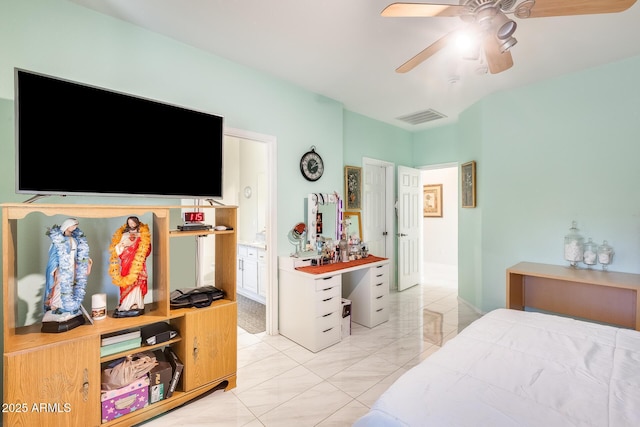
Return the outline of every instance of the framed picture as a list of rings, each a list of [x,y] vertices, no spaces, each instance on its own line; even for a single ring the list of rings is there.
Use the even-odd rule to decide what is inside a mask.
[[[345,166],[345,195],[346,203],[345,210],[361,210],[362,184],[362,176],[361,178],[362,171],[361,167],[351,166]]]
[[[423,217],[443,217],[442,204],[442,184],[433,184],[431,185],[423,185]]]
[[[346,222],[345,226],[347,233],[347,237],[356,236],[362,241],[363,240],[362,231],[362,225],[360,212],[355,212],[345,211],[343,215]]]
[[[476,208],[476,161],[471,161],[461,165],[461,200],[463,208]]]

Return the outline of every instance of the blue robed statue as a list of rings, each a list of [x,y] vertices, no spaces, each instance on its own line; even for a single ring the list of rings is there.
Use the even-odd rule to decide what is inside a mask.
[[[90,273],[92,262],[89,256],[89,246],[85,235],[78,227],[78,220],[74,218],[68,218],[60,226],[54,225],[46,233],[52,241],[49,251],[45,282],[45,289],[43,300],[44,315],[42,332],[61,332],[71,329],[84,323],[84,318],[81,308],[82,302],[86,292],[87,278]]]

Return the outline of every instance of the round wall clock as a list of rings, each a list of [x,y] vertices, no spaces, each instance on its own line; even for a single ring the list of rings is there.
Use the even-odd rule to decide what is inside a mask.
[[[312,181],[317,181],[323,174],[324,170],[324,166],[323,161],[320,155],[315,152],[315,146],[312,146],[310,150],[303,155],[300,161],[300,169],[302,174],[307,180]]]

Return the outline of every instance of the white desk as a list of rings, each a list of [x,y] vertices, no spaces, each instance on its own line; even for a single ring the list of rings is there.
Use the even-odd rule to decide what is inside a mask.
[[[281,334],[310,350],[316,352],[339,342],[341,338],[342,297],[351,300],[351,311],[352,321],[370,328],[374,327],[388,320],[389,260],[375,257],[365,260],[330,265],[334,271],[326,271],[321,267],[310,267],[310,261],[289,257],[279,257],[279,330]]]

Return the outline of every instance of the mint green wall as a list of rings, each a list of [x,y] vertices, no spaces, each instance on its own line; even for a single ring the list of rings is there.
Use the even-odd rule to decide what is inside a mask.
[[[19,200],[14,193],[15,173],[14,161],[15,157],[14,132],[14,102],[0,98],[0,192],[3,202],[15,201]]]
[[[640,145],[637,140],[640,133],[640,88],[636,83],[640,70],[640,56],[623,61],[487,97],[468,109],[454,125],[429,130],[415,134],[413,145],[415,166],[453,161],[477,160],[478,208],[460,209],[459,244],[459,284],[461,297],[485,311],[505,305],[505,269],[521,260],[563,265],[563,238],[574,219],[584,235],[600,243],[606,238],[616,252],[611,270],[640,273],[640,200],[636,186],[640,179]]]
[[[339,102],[309,92],[298,87],[167,38],[63,0],[3,0],[0,9],[0,99],[13,100],[13,67],[20,67],[98,86],[223,115],[226,126],[277,137],[278,225],[278,254],[289,253],[291,248],[286,239],[286,231],[295,223],[304,219],[302,201],[309,192],[342,188],[343,107]],[[299,158],[312,144],[326,160],[325,175],[316,183],[306,182],[299,172]],[[16,200],[11,179],[11,191],[0,194],[0,201]],[[66,203],[85,203],[87,198],[66,198]],[[167,156],[180,147],[179,140],[174,147],[167,147]],[[54,146],[62,141],[51,141]]]
[[[449,163],[458,161],[458,132],[459,126],[456,124],[449,124],[414,134],[412,141],[412,151],[413,165],[417,166]]]
[[[356,113],[344,110],[344,160],[346,165],[362,166],[362,158],[364,157],[391,162],[397,165],[411,166],[413,164],[412,155],[411,133],[402,129],[376,121]]]

